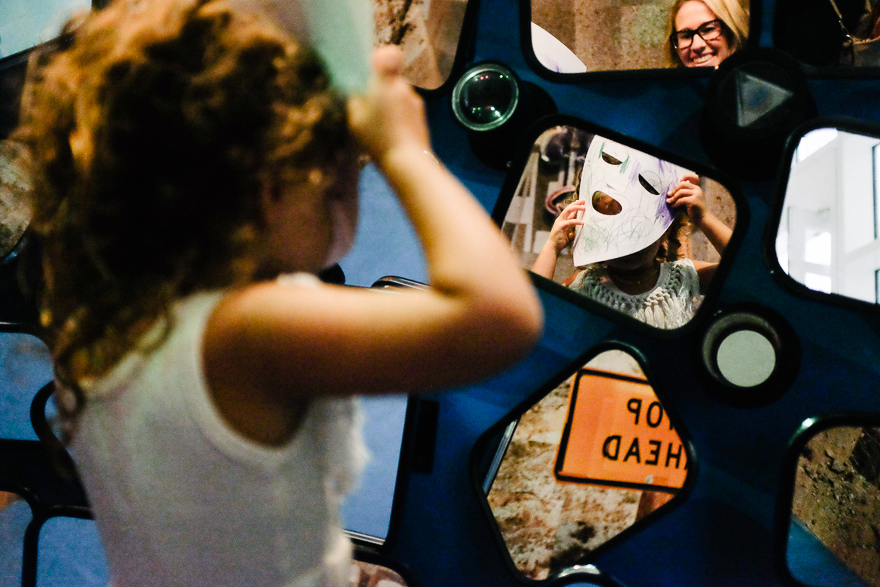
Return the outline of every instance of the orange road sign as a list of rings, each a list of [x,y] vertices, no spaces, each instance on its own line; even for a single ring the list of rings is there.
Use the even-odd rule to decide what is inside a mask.
[[[573,380],[568,414],[555,466],[557,480],[659,491],[675,492],[682,486],[687,474],[687,458],[686,451],[665,410],[646,380],[592,369],[581,369]]]

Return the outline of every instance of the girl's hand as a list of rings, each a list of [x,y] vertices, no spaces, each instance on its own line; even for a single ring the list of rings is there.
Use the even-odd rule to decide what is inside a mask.
[[[706,204],[704,195],[702,190],[699,186],[699,177],[695,174],[689,173],[684,175],[680,183],[670,191],[667,199],[667,203],[674,208],[679,208],[684,207],[687,214],[693,223],[699,226],[706,213]]]
[[[579,225],[583,225],[585,222],[577,217],[578,213],[582,213],[585,211],[586,201],[582,200],[577,200],[564,208],[554,222],[546,245],[553,248],[557,254],[564,249],[573,240],[575,233],[575,227]]]
[[[374,50],[372,62],[374,74],[366,94],[350,97],[348,104],[349,122],[353,133],[361,145],[380,167],[389,154],[396,149],[409,147],[421,151],[430,151],[430,139],[422,100],[401,75],[403,59],[400,49],[394,46],[382,46]]]

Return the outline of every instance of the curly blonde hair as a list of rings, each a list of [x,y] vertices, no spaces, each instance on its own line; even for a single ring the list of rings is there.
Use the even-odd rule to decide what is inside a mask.
[[[679,11],[684,4],[690,1],[700,1],[710,9],[722,23],[723,33],[732,53],[744,47],[749,35],[749,13],[743,7],[738,0],[676,0],[669,12],[669,16],[667,24],[667,35],[665,40],[667,63],[668,67],[676,68],[684,66],[679,53],[673,44],[672,38],[676,31],[675,21]]]
[[[117,0],[108,7],[70,22],[53,50],[32,57],[22,110],[22,123],[12,138],[25,145],[34,188],[32,226],[42,239],[45,282],[40,311],[59,380],[73,391],[76,401],[66,407],[67,416],[75,415],[86,400],[78,384],[83,375],[100,376],[137,345],[144,326],[167,314],[171,302],[199,290],[224,287],[256,280],[255,248],[262,225],[260,200],[267,178],[275,188],[307,187],[296,191],[308,223],[321,205],[335,174],[351,161],[345,101],[330,89],[327,75],[314,53],[257,17],[236,12],[223,0]]]

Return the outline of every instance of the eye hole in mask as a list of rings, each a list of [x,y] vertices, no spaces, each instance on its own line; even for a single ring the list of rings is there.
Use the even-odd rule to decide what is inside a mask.
[[[643,175],[639,175],[638,178],[639,182],[644,189],[653,195],[659,195],[659,190],[652,185]]]
[[[622,164],[622,161],[603,151],[601,154],[602,159],[607,163],[613,165],[617,166]]]
[[[619,214],[622,210],[622,206],[617,200],[605,193],[597,190],[597,191],[593,193],[591,200],[592,207],[601,214],[611,216]]]

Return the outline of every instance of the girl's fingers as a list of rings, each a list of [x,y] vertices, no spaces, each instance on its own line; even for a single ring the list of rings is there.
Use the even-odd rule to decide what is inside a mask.
[[[372,66],[374,71],[381,76],[396,76],[402,74],[403,55],[399,47],[392,45],[384,45],[374,49],[372,57]]]

